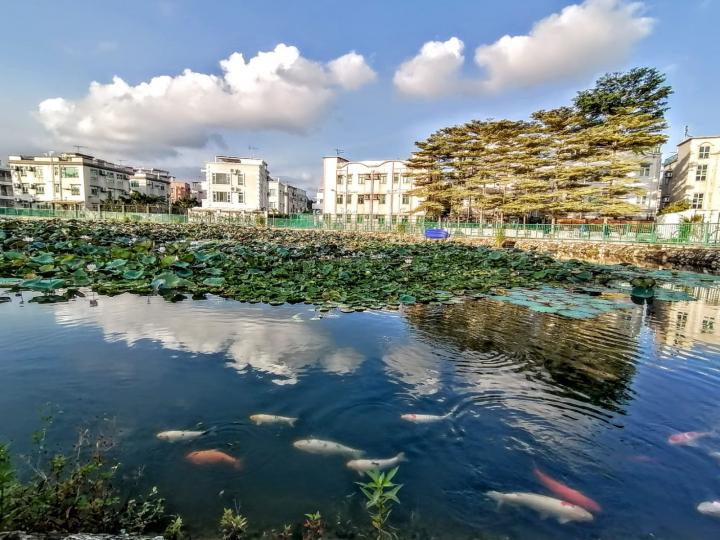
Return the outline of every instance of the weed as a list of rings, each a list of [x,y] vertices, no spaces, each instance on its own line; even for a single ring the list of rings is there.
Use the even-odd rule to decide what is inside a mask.
[[[369,475],[370,481],[365,483],[359,482],[357,483],[366,499],[366,508],[370,517],[372,526],[377,534],[376,538],[379,540],[391,538],[396,538],[396,534],[390,530],[391,528],[387,523],[392,510],[392,503],[400,503],[397,494],[402,487],[402,485],[393,484],[392,480],[398,471],[397,467],[385,473],[378,471],[369,471],[365,474]]]
[[[238,512],[225,508],[220,521],[220,533],[223,540],[238,540],[242,538],[247,531],[248,524],[248,520]]]
[[[168,525],[163,533],[163,538],[166,540],[181,540],[186,537],[184,526],[184,522],[180,516],[174,516]]]
[[[314,513],[305,514],[306,521],[303,523],[302,540],[317,540],[323,537],[325,530],[325,525],[322,519],[321,512],[317,511]]]

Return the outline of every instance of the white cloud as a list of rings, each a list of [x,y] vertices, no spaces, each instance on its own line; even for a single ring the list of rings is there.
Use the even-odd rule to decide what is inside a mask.
[[[316,122],[327,109],[340,90],[353,90],[374,80],[375,74],[361,55],[352,52],[325,64],[303,58],[296,47],[279,43],[273,51],[261,52],[246,61],[243,55],[236,52],[220,62],[222,75],[197,73],[188,69],[176,76],[158,76],[136,85],[130,85],[117,76],[108,84],[92,82],[86,96],[76,101],[57,97],[39,103],[37,116],[45,128],[60,142],[67,144],[86,144],[92,148],[142,154],[169,154],[179,147],[194,148],[203,147],[216,136],[212,131],[221,129],[304,131]]]
[[[395,75],[395,86],[403,93],[416,96],[433,97],[455,93],[494,93],[510,89],[568,80],[575,80],[616,66],[627,59],[634,45],[650,33],[653,25],[653,19],[642,15],[643,3],[620,0],[587,0],[581,4],[574,4],[535,23],[528,34],[515,36],[505,35],[492,44],[479,46],[475,52],[475,63],[484,72],[482,77],[471,79],[461,78],[462,60],[462,42],[456,37],[444,42],[430,42],[425,44],[417,56],[400,66]],[[454,54],[451,44],[459,43],[461,52]]]
[[[459,83],[458,75],[464,61],[463,51],[464,45],[460,39],[453,37],[444,42],[431,41],[424,44],[418,55],[402,64],[394,74],[394,83],[397,89],[406,95],[424,97],[434,97],[455,92]]]

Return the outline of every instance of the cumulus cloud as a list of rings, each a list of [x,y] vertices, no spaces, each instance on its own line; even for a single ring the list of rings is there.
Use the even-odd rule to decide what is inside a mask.
[[[110,83],[91,82],[87,96],[77,100],[57,98],[45,100],[38,105],[37,117],[46,129],[61,142],[71,144],[87,144],[92,147],[127,152],[173,153],[177,147],[196,148],[205,146],[221,129],[303,131],[317,121],[341,90],[354,90],[374,80],[376,76],[360,54],[352,52],[324,64],[303,58],[296,47],[279,43],[273,51],[261,52],[248,60],[240,53],[235,52],[220,62],[221,75],[198,73],[187,69],[177,76],[159,76],[132,86],[116,75]]]
[[[505,35],[492,44],[479,46],[474,55],[475,64],[483,71],[483,75],[475,78],[462,78],[461,71],[463,66],[462,53],[463,43],[456,37],[444,42],[430,42],[425,44],[417,56],[401,65],[395,76],[395,86],[404,94],[423,97],[434,97],[456,93],[494,93],[510,89],[568,80],[575,80],[615,66],[626,60],[635,44],[652,32],[653,19],[643,16],[643,3],[620,0],[587,0],[581,4],[574,4],[535,23],[528,34],[515,36]]]
[[[465,46],[460,39],[453,37],[444,42],[431,41],[424,44],[418,55],[402,64],[394,74],[394,84],[399,91],[407,95],[426,97],[435,97],[454,92],[457,88],[459,72],[464,62],[463,50]]]

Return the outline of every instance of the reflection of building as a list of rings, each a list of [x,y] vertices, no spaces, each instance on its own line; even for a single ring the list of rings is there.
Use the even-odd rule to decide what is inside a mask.
[[[169,172],[161,169],[149,168],[135,168],[133,174],[129,179],[129,184],[130,190],[149,197],[153,197],[167,200],[170,194],[170,186],[173,179]]]
[[[698,298],[698,301],[680,302],[670,302],[658,303],[654,308],[654,316],[658,321],[658,340],[669,346],[687,349],[692,347],[696,343],[720,345],[720,301],[720,289],[696,288],[689,293]]]
[[[0,161],[0,207],[10,207],[14,206],[13,186],[10,169],[6,167]]]
[[[661,185],[661,205],[666,205],[674,201],[686,200],[690,205],[691,214],[703,215],[705,222],[717,223],[720,219],[720,136],[709,136],[707,137],[688,137],[678,145],[676,154],[665,160]]]
[[[226,156],[217,156],[213,162],[209,162],[205,165],[207,197],[202,202],[202,208],[242,211],[248,212],[263,211],[268,210],[268,189],[269,175],[267,163],[261,159]]]
[[[170,197],[172,202],[176,202],[180,200],[192,198],[191,192],[191,188],[189,183],[184,181],[172,181],[170,185]]]
[[[371,221],[381,223],[387,223],[398,220],[408,219],[416,214],[420,199],[408,193],[414,186],[414,178],[409,175],[405,162],[398,160],[376,161],[350,161],[338,156],[323,158],[323,213],[326,219],[340,220],[359,223]]]

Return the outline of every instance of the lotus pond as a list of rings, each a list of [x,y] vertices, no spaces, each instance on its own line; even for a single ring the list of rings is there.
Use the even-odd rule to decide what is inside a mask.
[[[428,243],[406,245],[384,238],[208,227],[170,227],[42,222],[2,222],[0,317],[0,442],[9,442],[19,471],[31,469],[32,436],[46,414],[53,418],[47,432],[54,448],[71,448],[82,426],[112,439],[122,484],[144,492],[157,485],[171,512],[181,514],[194,537],[214,537],[223,508],[238,508],[257,532],[301,521],[306,513],[319,511],[338,534],[355,535],[368,521],[356,472],[347,467],[348,456],[307,453],[292,444],[301,439],[319,438],[363,450],[371,459],[406,454],[395,479],[403,486],[390,519],[399,537],[550,539],[711,539],[720,534],[720,520],[697,512],[698,503],[720,499],[720,423],[720,289],[711,275],[556,261],[539,254]],[[498,506],[486,492],[528,492],[556,497],[534,469],[597,502],[592,521],[561,523],[526,506]],[[203,464],[187,456],[214,448],[242,463],[242,467]],[[295,424],[256,424],[248,417],[261,413],[297,418]],[[198,438],[171,442],[156,437],[167,429],[200,431]],[[425,424],[402,419],[403,414],[429,414],[443,418]],[[697,432],[697,440],[669,439],[682,432]]]

